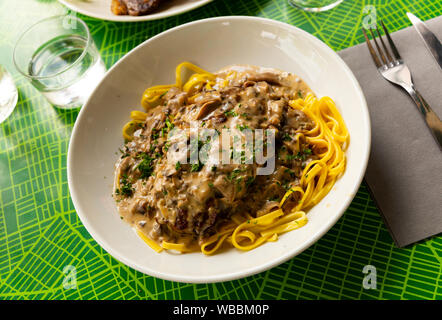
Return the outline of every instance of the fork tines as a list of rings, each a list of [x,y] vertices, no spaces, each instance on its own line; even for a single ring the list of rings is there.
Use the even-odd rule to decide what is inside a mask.
[[[396,64],[397,61],[402,59],[384,24],[381,20],[381,25],[387,39],[390,49],[388,49],[383,39],[378,26],[376,26],[376,33],[380,41],[381,47],[379,44],[373,31],[373,29],[369,29],[372,38],[380,57],[380,60],[375,50],[371,44],[371,42],[367,35],[365,28],[362,28],[363,33],[370,53],[375,64],[377,68],[379,68],[389,64]]]

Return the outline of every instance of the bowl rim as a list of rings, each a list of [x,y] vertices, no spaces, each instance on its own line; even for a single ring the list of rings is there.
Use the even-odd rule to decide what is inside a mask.
[[[246,16],[221,16],[193,21],[170,29],[160,33],[146,40],[138,45],[127,53],[109,69],[105,76],[98,84],[81,109],[78,115],[69,141],[67,163],[67,173],[69,189],[76,212],[84,226],[96,242],[107,252],[114,258],[126,265],[145,274],[161,279],[185,283],[212,283],[235,280],[266,271],[285,262],[304,251],[316,242],[336,224],[355,197],[363,179],[367,167],[371,146],[371,127],[370,118],[366,101],[364,94],[356,78],[351,70],[339,55],[322,41],[309,33],[295,26],[282,22],[266,18]],[[232,272],[227,274],[207,276],[202,277],[196,276],[182,276],[169,273],[164,273],[136,263],[127,259],[114,250],[95,230],[93,226],[88,222],[87,215],[82,212],[81,208],[81,204],[74,189],[72,180],[73,174],[72,169],[73,155],[73,151],[76,139],[76,132],[92,97],[103,82],[117,67],[135,51],[144,46],[148,45],[156,39],[184,28],[195,25],[221,21],[225,22],[234,20],[235,21],[242,20],[263,23],[272,24],[290,31],[300,32],[310,40],[330,54],[334,55],[343,71],[351,80],[358,94],[362,108],[366,139],[365,144],[364,153],[361,157],[363,160],[361,169],[357,177],[353,181],[353,187],[350,191],[352,196],[345,198],[340,207],[340,212],[333,217],[328,223],[323,225],[306,241],[300,246],[277,258],[247,269],[242,269],[236,272]]]

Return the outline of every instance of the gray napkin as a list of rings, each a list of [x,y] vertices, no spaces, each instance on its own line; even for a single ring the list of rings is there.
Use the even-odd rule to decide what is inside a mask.
[[[372,149],[365,178],[395,242],[397,246],[402,247],[442,232],[442,154],[414,103],[405,91],[383,79],[376,69],[365,43],[344,50],[339,53],[352,70],[359,82],[367,100],[372,126]],[[410,69],[415,85],[430,106],[442,119],[442,71],[412,26],[392,34],[393,39],[403,59]],[[440,40],[442,36],[442,16],[425,22]]]

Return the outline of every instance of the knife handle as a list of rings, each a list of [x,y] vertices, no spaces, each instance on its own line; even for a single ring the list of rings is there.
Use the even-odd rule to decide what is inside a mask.
[[[422,113],[427,124],[434,138],[438,142],[440,150],[442,150],[442,122],[437,115],[431,108],[422,96],[413,86],[411,90],[407,90],[410,95],[421,113]]]

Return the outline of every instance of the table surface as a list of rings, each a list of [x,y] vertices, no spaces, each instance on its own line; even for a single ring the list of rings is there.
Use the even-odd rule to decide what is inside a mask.
[[[10,118],[0,125],[0,299],[435,299],[442,299],[442,235],[403,249],[396,248],[363,182],[351,205],[340,220],[321,240],[301,254],[285,263],[266,272],[238,280],[223,283],[194,285],[166,281],[145,275],[126,266],[114,259],[95,242],[83,226],[76,213],[69,194],[66,170],[66,157],[70,135],[78,112],[55,110],[14,68],[12,62],[12,47],[20,32],[32,23],[48,16],[69,12],[55,0],[0,0],[0,61],[13,75],[19,90],[18,105]],[[139,43],[169,28],[191,21],[215,16],[236,15],[248,15],[266,17],[285,22],[303,29],[319,38],[337,51],[364,41],[360,26],[364,16],[364,5],[375,5],[378,16],[383,18],[391,32],[411,25],[404,13],[409,10],[425,20],[442,14],[441,2],[428,0],[396,0],[346,1],[331,11],[319,14],[306,13],[290,7],[285,0],[272,1],[264,0],[218,0],[198,9],[178,16],[151,22],[127,23],[106,22],[79,15],[88,25],[105,63],[108,68]],[[367,265],[376,266],[377,282],[375,289],[363,289],[363,268]],[[66,266],[75,266],[77,287],[65,289]]]

